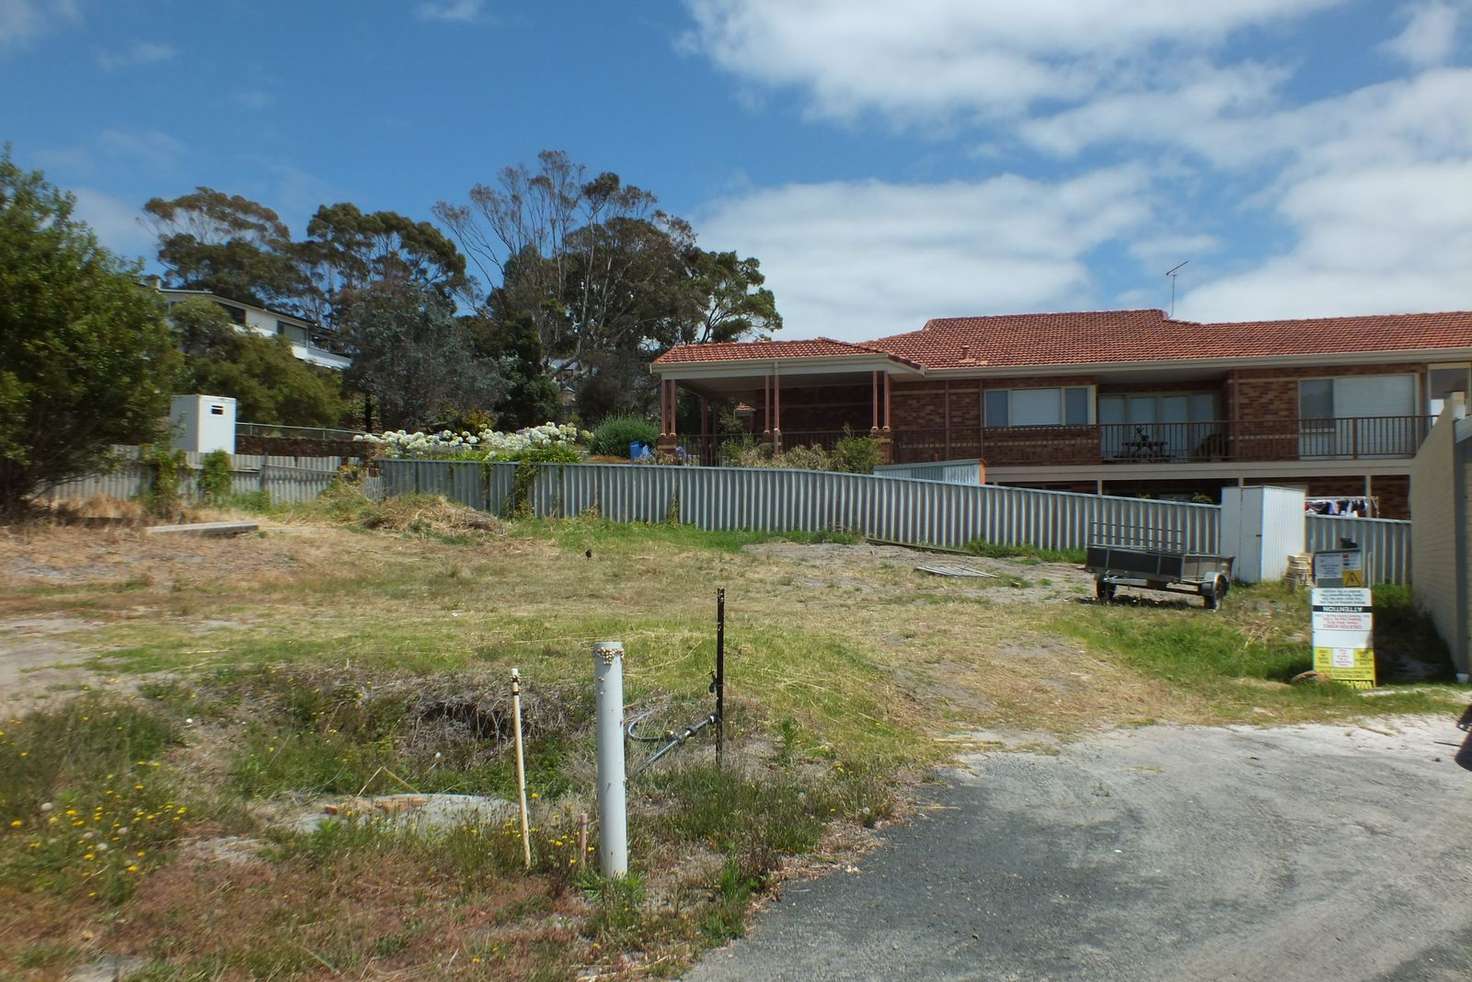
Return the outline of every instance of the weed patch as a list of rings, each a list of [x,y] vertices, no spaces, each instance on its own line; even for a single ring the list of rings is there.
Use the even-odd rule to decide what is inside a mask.
[[[54,710],[31,713],[0,732],[0,813],[6,826],[0,833],[0,868],[5,880],[28,889],[84,896],[116,904],[127,898],[140,877],[155,868],[191,817],[168,770],[162,767],[159,758],[178,738],[172,724],[155,714],[126,703],[85,696]]]
[[[969,553],[988,558],[1005,559],[1009,558],[1081,565],[1085,560],[1084,550],[1064,550],[1039,548],[1027,545],[996,543],[981,539],[974,539],[966,544],[965,549]]]

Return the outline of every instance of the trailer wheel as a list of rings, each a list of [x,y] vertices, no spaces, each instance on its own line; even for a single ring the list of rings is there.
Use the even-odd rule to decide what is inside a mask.
[[[1102,578],[1096,578],[1096,597],[1099,602],[1104,603],[1108,603],[1112,602],[1115,596],[1116,588],[1115,584],[1107,582]]]
[[[1229,591],[1229,583],[1224,575],[1218,574],[1213,580],[1210,586],[1203,592],[1203,596],[1206,609],[1214,610],[1219,608],[1220,604]]]

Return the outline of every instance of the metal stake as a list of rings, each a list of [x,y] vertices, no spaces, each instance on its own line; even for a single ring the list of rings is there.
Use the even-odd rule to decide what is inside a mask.
[[[601,641],[593,645],[597,715],[597,788],[600,830],[600,870],[607,877],[623,877],[627,871],[627,837],[626,786],[623,725],[622,641]]]
[[[519,802],[520,828],[523,848],[525,869],[530,872],[531,860],[528,812],[522,735],[521,704],[519,669],[512,668],[512,684],[514,741]]]
[[[724,637],[725,615],[725,588],[719,588],[717,592],[716,662],[714,684],[716,706],[715,711],[716,735],[716,758],[718,767],[723,765],[724,737]]]

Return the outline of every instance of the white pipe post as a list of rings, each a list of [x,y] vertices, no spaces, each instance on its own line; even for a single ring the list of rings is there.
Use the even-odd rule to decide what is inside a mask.
[[[604,876],[621,877],[627,873],[627,827],[623,722],[622,641],[601,641],[593,645],[597,715],[597,782],[600,841],[600,869]]]
[[[511,677],[513,704],[514,743],[516,762],[516,774],[518,787],[520,828],[524,858],[524,867],[529,872],[531,868],[531,856],[529,838],[529,828],[522,731],[520,686],[519,669],[513,667]]]

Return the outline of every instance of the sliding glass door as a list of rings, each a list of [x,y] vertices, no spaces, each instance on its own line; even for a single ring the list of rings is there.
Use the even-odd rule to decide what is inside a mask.
[[[1300,456],[1307,457],[1403,456],[1414,453],[1419,444],[1421,421],[1416,414],[1416,378],[1411,374],[1354,376],[1304,380],[1300,382]]]
[[[1211,392],[1110,394],[1099,396],[1099,420],[1101,424],[1101,451],[1105,460],[1132,461],[1162,461],[1196,459],[1211,454],[1211,440],[1218,429],[1216,393]]]

